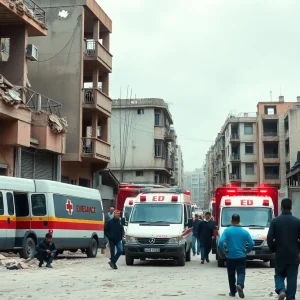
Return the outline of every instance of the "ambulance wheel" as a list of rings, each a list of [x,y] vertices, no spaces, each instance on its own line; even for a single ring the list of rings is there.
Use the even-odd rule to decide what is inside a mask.
[[[95,258],[97,255],[98,247],[98,243],[96,239],[94,238],[92,238],[90,245],[90,247],[86,249],[86,253],[88,258]]]
[[[220,258],[219,256],[218,259],[218,267],[222,268],[221,267],[223,268],[225,265],[225,260]]]
[[[21,258],[27,259],[29,258],[33,258],[35,257],[36,249],[36,242],[30,237],[28,237],[23,243],[22,249],[21,249],[19,253]]]
[[[189,249],[186,253],[186,260],[187,262],[191,261],[191,248],[189,248]]]
[[[126,255],[125,257],[126,265],[131,266],[134,264],[134,258],[131,256]]]
[[[270,268],[275,268],[275,259],[271,259],[270,262]]]
[[[178,266],[185,266],[186,259],[185,252],[184,255],[181,256],[177,258]]]

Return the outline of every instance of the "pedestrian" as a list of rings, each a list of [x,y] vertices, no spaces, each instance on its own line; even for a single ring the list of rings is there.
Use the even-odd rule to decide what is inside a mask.
[[[193,229],[192,242],[192,246],[193,256],[197,255],[195,254],[199,255],[200,253],[200,247],[199,230],[199,225],[201,221],[199,219],[199,215],[197,214],[195,214],[193,224]],[[196,252],[196,247],[197,247],[197,251]]]
[[[114,207],[110,207],[110,210],[107,214],[107,216],[109,220],[114,218],[114,214],[115,208]]]
[[[204,264],[205,259],[208,264],[210,262],[209,258],[209,254],[212,248],[212,240],[214,237],[215,226],[215,222],[211,219],[211,213],[206,211],[205,216],[205,217],[203,221],[199,223],[199,235],[201,255],[201,264]]]
[[[232,216],[231,222],[232,226],[226,228],[221,237],[219,241],[219,247],[221,251],[225,252],[228,277],[229,284],[230,290],[229,297],[235,297],[237,292],[240,298],[244,298],[244,286],[246,270],[246,254],[252,250],[254,246],[254,242],[251,236],[247,230],[240,226],[240,217],[237,213]],[[237,281],[236,278],[236,273],[237,275]]]
[[[120,211],[116,210],[114,212],[114,218],[108,221],[106,225],[105,226],[105,234],[107,237],[109,242],[111,257],[109,263],[110,267],[113,269],[118,269],[116,264],[119,258],[122,254],[123,252],[122,239],[124,235],[124,229],[121,223],[120,218]],[[117,249],[117,253],[115,253],[115,248]]]
[[[41,268],[45,261],[46,263],[46,267],[48,268],[52,268],[52,262],[55,256],[57,251],[55,245],[52,241],[52,234],[48,233],[47,233],[44,240],[40,242],[37,248],[36,258],[39,260],[39,268],[40,266]]]
[[[297,283],[299,260],[300,220],[292,215],[292,200],[286,198],[281,201],[281,208],[282,214],[272,220],[270,226],[267,238],[267,242],[270,250],[275,254],[275,291],[279,296],[279,300],[287,299],[290,300],[295,300],[296,290],[297,292]],[[285,289],[285,279],[287,279],[287,286]]]

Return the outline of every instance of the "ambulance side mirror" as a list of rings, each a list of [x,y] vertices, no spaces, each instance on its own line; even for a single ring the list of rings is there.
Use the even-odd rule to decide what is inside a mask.
[[[122,217],[121,219],[121,223],[124,227],[126,224],[126,222],[124,217]]]

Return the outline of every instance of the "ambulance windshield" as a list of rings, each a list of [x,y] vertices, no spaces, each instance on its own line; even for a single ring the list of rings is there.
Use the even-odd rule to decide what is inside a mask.
[[[149,225],[177,224],[182,224],[182,205],[178,204],[150,204],[136,204],[133,211],[131,216],[130,223],[149,223]]]
[[[128,222],[132,209],[132,206],[128,207],[125,207],[124,212],[124,217],[126,222]]]
[[[272,208],[254,207],[250,208],[252,209],[240,207],[230,207],[232,208],[226,207],[228,208],[223,208],[222,213],[222,217],[221,226],[223,227],[230,226],[231,224],[231,218],[233,214],[239,214],[240,216],[240,221],[241,219],[240,225],[243,227],[269,227],[272,219],[273,217]]]

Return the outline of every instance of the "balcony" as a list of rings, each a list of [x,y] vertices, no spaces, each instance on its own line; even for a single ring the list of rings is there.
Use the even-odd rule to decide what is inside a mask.
[[[172,142],[175,141],[176,137],[175,133],[173,132],[175,131],[166,130],[164,135],[164,139],[168,142]]]
[[[173,170],[174,168],[174,162],[171,160],[167,160],[166,162],[165,160],[165,165],[166,169]]]
[[[98,89],[84,89],[84,92],[83,107],[87,109],[96,110],[100,111],[109,117],[111,116],[112,105],[112,101],[108,96]]]
[[[264,163],[279,163],[280,161],[278,153],[264,153]]]
[[[92,160],[101,160],[107,163],[111,162],[110,161],[110,145],[107,143],[99,139],[95,138],[82,138],[82,157],[85,158]]]
[[[241,181],[241,177],[240,174],[232,173],[230,173],[229,180],[232,181]]]
[[[99,63],[99,71],[112,73],[112,56],[100,42],[93,40],[86,40],[85,59],[88,63],[89,61],[91,66],[93,65],[95,60]]]
[[[234,161],[239,162],[240,160],[240,155],[238,154],[231,154],[230,159],[232,161]]]
[[[230,137],[230,141],[239,141],[240,139],[239,134],[237,133],[233,133]]]

